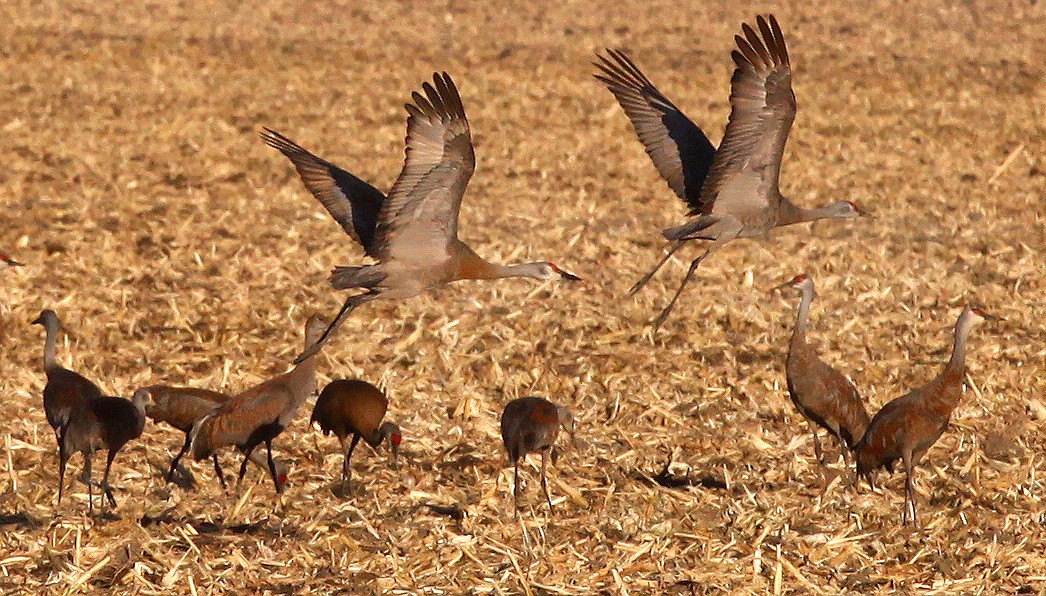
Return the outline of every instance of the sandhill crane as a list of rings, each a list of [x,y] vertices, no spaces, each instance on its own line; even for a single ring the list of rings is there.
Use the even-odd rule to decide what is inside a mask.
[[[902,523],[907,524],[910,518],[917,525],[914,485],[914,468],[945,431],[952,414],[963,394],[966,373],[965,350],[967,339],[974,324],[983,319],[995,319],[980,308],[967,306],[960,315],[956,323],[951,357],[941,373],[930,382],[886,404],[872,419],[863,437],[856,446],[857,476],[866,478],[873,490],[878,469],[885,468],[892,473],[895,460],[901,459],[906,473],[904,509],[902,515]]]
[[[799,412],[807,419],[813,438],[815,453],[819,461],[823,461],[822,450],[817,432],[818,425],[837,439],[845,463],[849,465],[849,453],[863,435],[869,423],[869,416],[854,384],[819,358],[812,346],[806,340],[806,329],[810,307],[816,295],[812,278],[806,274],[800,274],[774,289],[792,288],[798,289],[802,295],[786,362],[786,380],[790,397]]]
[[[560,427],[564,428],[569,434],[573,444],[575,440],[573,417],[571,411],[567,407],[557,406],[544,398],[531,396],[515,399],[508,403],[504,408],[501,419],[502,437],[509,461],[514,467],[514,486],[513,495],[517,516],[520,489],[519,476],[519,459],[528,453],[541,453],[541,485],[551,512],[552,504],[546,477],[547,462]]]
[[[180,460],[190,447],[191,429],[195,423],[232,397],[227,394],[200,388],[188,387],[175,387],[164,385],[153,385],[137,389],[134,394],[134,399],[140,399],[147,404],[146,411],[147,416],[157,422],[163,422],[185,433],[185,439],[181,449],[173,459],[166,475],[167,482],[171,482]],[[261,451],[255,450],[248,456],[254,464],[267,471],[267,462]],[[227,488],[217,454],[213,452],[212,456],[215,472],[223,490]],[[276,464],[278,479],[282,485],[287,483],[287,464],[277,459]]]
[[[9,255],[5,253],[0,252],[0,270],[7,268],[14,267],[22,266],[24,264],[17,261]]]
[[[45,330],[44,365],[47,381],[43,393],[43,402],[46,418],[54,432],[59,451],[59,461],[66,462],[73,452],[67,452],[67,442],[64,438],[73,413],[84,409],[88,401],[103,397],[101,390],[92,382],[76,372],[64,368],[58,364],[56,357],[56,341],[61,326],[58,316],[53,310],[46,309],[31,323],[42,325]],[[60,503],[62,493],[62,487],[60,483],[58,499]],[[60,467],[60,472],[64,473],[64,463]]]
[[[140,396],[132,401],[119,397],[98,396],[88,399],[78,408],[72,411],[62,434],[59,465],[59,488],[58,503],[62,500],[65,469],[69,458],[74,453],[81,452],[84,458],[84,467],[81,479],[88,486],[89,510],[93,512],[93,497],[92,486],[99,486],[103,491],[103,507],[105,497],[114,508],[117,504],[109,484],[109,476],[113,459],[126,443],[142,434],[145,421],[144,407],[147,396]],[[94,450],[107,448],[106,465],[101,485],[91,480],[91,466]]]
[[[735,36],[737,48],[731,53],[736,66],[731,82],[731,114],[719,149],[714,148],[700,128],[655,87],[623,52],[608,50],[609,58],[597,55],[600,72],[595,75],[617,98],[658,170],[676,194],[686,202],[691,221],[663,230],[663,235],[673,243],[661,260],[629,290],[630,296],[642,288],[662,265],[686,242],[697,239],[712,241],[704,253],[692,261],[687,273],[671,301],[655,320],[655,329],[665,321],[699,264],[729,241],[763,235],[776,227],[828,218],[854,218],[863,214],[853,202],[842,200],[813,209],[800,208],[780,193],[778,183],[782,154],[797,108],[791,85],[791,70],[784,38],[775,16],[757,18],[758,33],[746,24],[741,25],[745,37]]]
[[[236,446],[245,456],[240,468],[237,483],[237,491],[245,474],[250,455],[261,442],[266,444],[268,468],[277,493],[282,493],[282,488],[271,452],[272,442],[293,420],[297,411],[307,398],[316,393],[315,352],[286,373],[278,375],[235,396],[198,421],[191,430],[191,450],[193,458],[198,461],[207,457],[221,447]],[[305,327],[305,345],[310,346],[316,342],[326,327],[326,320],[314,315],[307,320]]]
[[[318,351],[348,314],[359,305],[377,299],[405,299],[458,280],[527,277],[543,280],[557,279],[576,280],[580,278],[550,262],[537,262],[505,266],[488,262],[457,238],[458,217],[462,197],[476,165],[468,121],[457,88],[447,73],[433,73],[433,85],[423,83],[424,96],[414,91],[411,104],[405,105],[408,112],[405,163],[387,198],[372,186],[312,154],[273,130],[265,129],[263,140],[286,155],[294,164],[307,187],[349,235],[362,244],[367,255],[379,261],[375,264],[335,268],[329,280],[334,289],[361,289],[365,292],[350,296],[318,342],[299,355],[297,362]]]
[[[354,449],[361,438],[374,448],[378,447],[384,439],[388,438],[391,448],[392,463],[395,465],[402,437],[399,427],[391,421],[383,421],[389,401],[382,391],[368,382],[356,379],[336,379],[328,384],[319,395],[310,418],[310,425],[317,422],[325,436],[332,433],[339,439],[344,454],[341,485],[342,495],[346,494],[352,475],[350,462]],[[351,435],[351,442],[346,446],[347,440]]]

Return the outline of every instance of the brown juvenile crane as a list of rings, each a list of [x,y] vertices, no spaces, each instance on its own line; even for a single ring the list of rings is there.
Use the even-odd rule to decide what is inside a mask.
[[[855,448],[858,478],[865,477],[873,489],[878,469],[885,468],[892,473],[895,461],[901,459],[906,473],[905,496],[902,523],[907,524],[909,520],[917,524],[914,484],[914,469],[928,450],[934,445],[947,428],[952,414],[964,392],[966,342],[973,325],[980,320],[996,318],[979,308],[967,306],[960,315],[955,326],[953,347],[951,357],[941,373],[932,381],[886,404],[872,419],[864,435]]]
[[[836,438],[845,462],[849,466],[849,453],[863,435],[869,423],[869,416],[854,384],[848,379],[821,360],[806,339],[806,331],[810,307],[816,295],[813,279],[806,274],[800,274],[774,289],[793,288],[799,290],[802,295],[786,361],[786,380],[790,397],[799,412],[807,419],[813,438],[815,453],[819,461],[823,461],[823,454],[817,431],[820,426]]]
[[[423,83],[424,95],[414,92],[408,110],[405,164],[387,197],[374,187],[313,154],[276,132],[266,128],[262,138],[292,161],[308,189],[351,237],[362,245],[367,255],[379,262],[369,265],[335,268],[329,280],[334,289],[361,289],[365,292],[350,296],[321,338],[299,356],[297,362],[318,351],[348,314],[359,305],[379,298],[402,300],[458,280],[527,277],[544,280],[556,279],[579,280],[577,276],[547,261],[504,266],[486,261],[457,237],[458,217],[463,194],[476,166],[470,129],[458,90],[448,74],[433,74],[433,84]]]
[[[68,461],[72,453],[67,451],[67,443],[65,436],[73,413],[84,409],[90,400],[102,398],[102,392],[95,384],[81,375],[59,365],[56,356],[56,343],[61,324],[54,310],[46,309],[31,323],[41,325],[45,328],[44,365],[47,381],[43,393],[43,402],[46,418],[54,433],[59,450],[60,474],[64,474],[64,462]],[[58,498],[60,503],[62,493],[62,486],[60,481]]]
[[[341,484],[341,493],[346,495],[352,476],[350,460],[357,443],[362,439],[375,449],[387,438],[391,446],[392,465],[395,466],[402,437],[399,427],[391,421],[382,422],[388,406],[388,399],[381,390],[366,381],[355,379],[338,379],[332,381],[321,391],[313,410],[309,424],[318,423],[325,437],[332,433],[339,439],[344,454]],[[346,443],[351,435],[351,442]]]
[[[282,493],[282,488],[272,455],[272,441],[292,422],[297,411],[307,398],[316,393],[315,352],[286,373],[278,375],[235,396],[198,421],[191,430],[191,450],[193,458],[199,462],[221,447],[236,446],[244,455],[237,481],[237,491],[242,482],[251,453],[262,443],[266,444],[268,469],[277,493]],[[316,342],[326,327],[326,320],[314,314],[305,324],[305,345],[310,346]]]
[[[600,73],[594,75],[615,95],[661,176],[687,205],[690,222],[663,230],[663,235],[673,243],[661,260],[629,290],[630,295],[641,289],[670,257],[689,240],[712,240],[706,251],[693,261],[672,300],[655,320],[655,329],[663,323],[701,262],[728,242],[741,238],[763,236],[773,228],[825,218],[854,218],[863,214],[853,202],[842,200],[813,209],[802,208],[780,194],[778,183],[783,151],[797,109],[791,82],[791,69],[784,37],[775,16],[757,17],[758,33],[746,23],[742,25],[743,36],[735,36],[736,49],[731,54],[736,67],[731,80],[731,112],[720,147],[716,150],[702,130],[656,88],[623,51],[607,50],[609,57],[598,56]]]
[[[109,481],[111,466],[117,453],[131,440],[141,436],[146,418],[144,412],[149,395],[138,396],[132,401],[119,397],[98,396],[90,398],[71,413],[61,440],[59,467],[59,504],[62,499],[65,470],[68,460],[73,453],[83,453],[84,465],[81,479],[88,487],[89,511],[93,511],[93,497],[92,486],[99,486],[103,492],[103,507],[106,497],[113,508],[117,506]],[[91,468],[93,452],[103,448],[107,449],[106,466],[101,484],[91,480]]]
[[[147,404],[146,411],[147,416],[157,422],[163,422],[185,433],[185,440],[180,450],[172,461],[166,476],[167,481],[171,482],[181,457],[189,450],[193,425],[216,408],[232,398],[227,394],[200,388],[188,387],[175,387],[164,385],[153,385],[137,389],[133,399],[140,399]],[[281,485],[285,485],[287,481],[287,466],[285,462],[276,460],[277,477]],[[261,451],[255,450],[248,456],[255,465],[267,470],[267,462]],[[223,490],[227,488],[217,454],[213,452],[212,456],[215,472]]]
[[[505,406],[501,419],[502,437],[509,461],[514,467],[514,484],[513,495],[517,516],[520,490],[519,475],[519,460],[528,453],[541,453],[540,477],[542,487],[551,512],[552,503],[546,480],[547,462],[560,427],[568,431],[572,443],[575,443],[573,417],[571,411],[563,406],[557,406],[544,398],[532,396],[514,399]]]

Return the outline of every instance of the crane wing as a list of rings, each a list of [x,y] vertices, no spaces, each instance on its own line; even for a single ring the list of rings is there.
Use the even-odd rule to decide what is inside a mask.
[[[283,135],[266,127],[261,135],[267,144],[283,153],[294,165],[306,187],[320,202],[347,234],[362,245],[368,255],[373,255],[373,241],[380,211],[386,196],[373,186],[331,163],[313,154]]]
[[[703,214],[717,213],[738,215],[761,210],[775,196],[783,151],[796,111],[795,97],[791,85],[791,70],[784,38],[776,18],[771,15],[768,21],[761,16],[757,17],[757,25],[762,37],[746,24],[742,26],[744,36],[734,36],[738,48],[731,53],[736,66],[732,77],[731,114],[724,135],[702,190],[699,212]]]
[[[703,131],[653,85],[624,52],[607,49],[610,58],[596,54],[599,62],[595,63],[602,73],[593,76],[606,85],[613,94],[631,121],[638,136],[658,171],[677,195],[686,202],[693,214],[698,212],[703,184],[713,160],[716,150]]]
[[[436,73],[432,85],[424,83],[424,96],[416,92],[412,94],[413,103],[405,106],[408,111],[405,164],[382,209],[377,230],[376,245],[378,259],[386,260],[393,258],[419,264],[439,262],[445,259],[451,243],[456,240],[459,210],[464,191],[475,169],[475,159],[469,127],[459,93],[449,75]]]

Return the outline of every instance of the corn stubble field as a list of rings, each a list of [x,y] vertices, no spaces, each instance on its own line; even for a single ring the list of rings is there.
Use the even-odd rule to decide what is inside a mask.
[[[805,593],[917,591],[1035,593],[1046,592],[1046,432],[1035,402],[1046,399],[1045,219],[1046,7],[1025,2],[793,2],[786,5],[691,2],[534,3],[509,9],[487,2],[224,3],[204,11],[171,3],[15,2],[0,4],[0,245],[27,266],[0,272],[0,400],[4,413],[0,469],[0,591],[301,592],[307,587],[353,593]],[[347,499],[333,493],[342,465],[336,441],[306,427],[311,401],[276,444],[276,456],[291,463],[289,490],[277,501],[266,477],[251,467],[242,500],[221,491],[207,462],[192,465],[195,488],[166,484],[161,476],[183,435],[153,424],[119,455],[113,473],[119,506],[111,516],[88,516],[85,487],[77,482],[56,511],[56,448],[41,407],[43,331],[28,324],[45,306],[57,310],[69,332],[59,341],[59,360],[121,396],[149,383],[185,384],[236,392],[286,368],[302,346],[302,323],[314,311],[331,316],[344,298],[325,282],[332,265],[362,263],[361,253],[305,190],[288,161],[257,138],[267,125],[387,191],[402,165],[406,99],[437,70],[450,72],[462,91],[479,163],[462,208],[460,236],[492,261],[550,259],[584,276],[584,285],[469,282],[401,303],[378,301],[356,311],[320,358],[320,380],[358,376],[385,386],[405,438],[399,471],[387,467],[387,451],[356,450],[356,491]],[[591,78],[594,50],[625,47],[653,81],[718,142],[727,117],[732,37],[757,11],[777,14],[789,43],[799,108],[782,170],[782,191],[805,206],[852,198],[877,217],[778,230],[768,240],[737,242],[707,261],[666,326],[654,336],[649,325],[700,247],[690,247],[634,299],[625,293],[665,247],[660,228],[682,221],[683,208],[658,176],[610,93]],[[900,526],[903,474],[886,475],[881,490],[855,489],[843,463],[817,464],[807,426],[786,397],[783,368],[797,297],[769,295],[765,290],[805,270],[819,283],[810,332],[825,360],[851,375],[872,410],[934,376],[949,354],[955,317],[968,300],[1006,319],[981,325],[971,336],[969,388],[947,432],[916,475],[922,529]],[[582,445],[562,451],[549,475],[556,510],[549,516],[538,486],[536,458],[527,460],[522,518],[511,514],[511,474],[501,444],[497,419],[506,401],[534,393],[573,408]],[[672,475],[690,475],[694,486],[667,489],[653,479],[669,465]],[[461,520],[436,512],[429,504],[461,508]],[[231,452],[222,454],[228,475],[240,462]]]

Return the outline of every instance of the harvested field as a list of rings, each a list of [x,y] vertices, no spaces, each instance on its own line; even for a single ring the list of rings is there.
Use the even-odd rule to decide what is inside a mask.
[[[1046,5],[1027,1],[797,2],[740,6],[732,2],[538,2],[510,10],[495,2],[220,3],[203,10],[190,3],[11,0],[0,4],[0,245],[27,266],[0,271],[0,403],[6,413],[0,436],[0,592],[307,592],[469,594],[837,593],[1046,593],[1046,217]],[[302,347],[302,326],[309,313],[333,314],[346,296],[326,285],[330,268],[364,258],[304,188],[289,162],[257,137],[267,125],[387,191],[403,163],[404,102],[438,69],[456,78],[472,128],[479,163],[462,206],[460,236],[481,255],[500,262],[552,259],[586,278],[584,286],[523,281],[467,282],[401,303],[374,301],[355,312],[320,358],[320,380],[359,376],[384,386],[404,435],[399,471],[387,468],[387,451],[356,450],[356,493],[346,500],[334,494],[342,465],[335,441],[307,428],[308,412],[276,442],[277,456],[291,463],[290,484],[282,500],[254,467],[241,500],[221,491],[207,462],[192,465],[195,489],[166,484],[161,476],[183,435],[152,423],[118,458],[113,471],[119,505],[114,516],[88,516],[85,486],[76,483],[56,512],[56,449],[41,406],[43,331],[28,324],[45,306],[57,310],[68,331],[59,342],[58,359],[119,396],[151,383],[184,384],[236,392],[286,368]],[[788,40],[799,110],[785,154],[781,190],[805,206],[852,198],[877,217],[780,229],[764,240],[735,242],[708,260],[664,327],[655,336],[649,326],[700,247],[689,247],[633,299],[625,292],[667,246],[659,230],[682,221],[683,207],[661,181],[612,95],[591,77],[596,49],[625,47],[650,78],[718,142],[729,111],[730,50],[741,23],[773,10]],[[973,300],[1006,320],[982,324],[971,336],[967,396],[916,477],[922,529],[900,527],[903,473],[855,492],[843,463],[819,466],[806,425],[786,396],[783,368],[796,302],[765,291],[804,270],[819,283],[809,332],[825,360],[849,374],[873,409],[936,375],[951,348],[951,329],[963,304]],[[549,516],[538,486],[537,457],[527,460],[523,515],[516,521],[497,417],[506,401],[534,393],[573,408],[583,446],[563,452],[549,474],[556,510]],[[653,480],[669,463],[696,485],[669,489]],[[429,504],[461,508],[461,520],[436,512]]]

